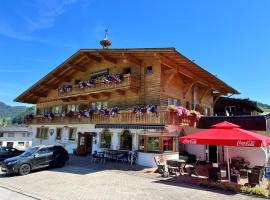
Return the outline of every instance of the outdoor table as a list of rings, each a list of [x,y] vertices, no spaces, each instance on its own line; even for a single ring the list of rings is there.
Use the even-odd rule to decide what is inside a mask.
[[[183,175],[185,171],[186,161],[187,160],[179,159],[168,159],[167,161],[177,162],[178,164],[179,171],[180,175]]]

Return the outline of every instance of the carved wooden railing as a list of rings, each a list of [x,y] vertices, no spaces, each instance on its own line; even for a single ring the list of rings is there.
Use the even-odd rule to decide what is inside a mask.
[[[102,116],[96,113],[95,113],[90,117],[77,117],[79,116],[64,117],[57,115],[50,119],[42,116],[35,116],[30,120],[25,120],[26,125],[27,124],[83,124],[152,124],[156,125],[161,124],[185,125],[194,126],[194,117],[190,116],[180,118],[173,113],[166,110],[161,110],[156,113],[148,113],[150,114],[145,113],[140,116],[137,115],[131,111],[121,111],[114,116]]]
[[[77,85],[72,85],[72,87],[71,91],[67,92],[60,92],[58,93],[59,97],[65,97],[81,95],[88,94],[96,94],[102,92],[108,92],[116,90],[122,90],[133,89],[138,90],[140,87],[140,80],[139,76],[127,74],[123,76],[123,80],[121,82],[117,83],[104,83],[103,81],[99,80],[97,80],[95,84],[93,86],[89,87],[81,88]]]

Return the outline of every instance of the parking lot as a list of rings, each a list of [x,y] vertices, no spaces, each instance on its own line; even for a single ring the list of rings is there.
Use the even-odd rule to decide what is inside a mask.
[[[87,158],[72,158],[68,165],[63,168],[55,169],[48,169],[35,172],[25,176],[11,176],[4,174],[0,174],[0,185],[15,191],[20,192],[39,199],[60,199],[71,200],[104,199],[156,199],[154,200],[165,199],[175,200],[184,199],[198,199],[202,200],[207,199],[225,199],[236,200],[253,199],[255,198],[244,196],[239,194],[221,193],[218,191],[209,191],[203,188],[192,187],[189,185],[180,184],[162,179],[159,175],[149,172],[142,168],[120,163],[90,164],[89,159]]]

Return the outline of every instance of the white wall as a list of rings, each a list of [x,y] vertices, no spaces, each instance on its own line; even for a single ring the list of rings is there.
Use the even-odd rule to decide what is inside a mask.
[[[206,159],[205,152],[205,145],[185,145],[186,150],[189,154],[193,154],[196,155],[197,160],[198,159],[200,158],[200,160],[204,160]]]
[[[266,164],[268,159],[267,153],[264,148],[248,147],[229,147],[229,154],[231,158],[234,157],[243,157],[244,159],[250,163],[251,167],[256,166],[254,165],[262,166]],[[225,150],[225,155],[227,156],[226,152]]]
[[[0,141],[2,142],[2,146],[7,146],[8,141],[9,142],[13,142],[13,147],[15,148],[19,148],[23,150],[24,150],[27,148],[27,144],[26,146],[27,142],[29,145],[28,147],[31,147],[32,145],[32,134],[30,131],[28,134],[25,132],[15,132],[11,134],[14,134],[14,137],[9,137],[9,134],[6,132],[4,132],[3,135],[3,137],[0,137]],[[20,142],[24,142],[24,146],[20,146],[18,143]]]
[[[138,152],[138,164],[142,166],[151,167],[156,167],[156,162],[155,164],[154,157],[156,156],[160,156],[162,155],[164,159],[164,160],[171,159],[179,159],[179,154],[178,152],[162,153],[164,154],[156,153],[150,153]]]
[[[48,139],[41,140],[36,137],[37,128],[42,126],[33,125],[33,146],[40,145],[40,144],[45,145],[50,145],[59,144],[65,147],[68,153],[73,153],[73,149],[77,149],[78,134],[76,134],[76,141],[68,141],[68,128],[63,129],[62,141],[56,140],[56,128],[65,128],[65,125],[55,125],[43,126],[49,128],[49,133],[51,129],[55,130],[53,134],[48,133]],[[82,133],[87,132],[94,132],[97,134],[96,139],[97,140],[93,139],[92,151],[100,151],[104,150],[100,148],[100,135],[105,130],[100,128],[95,130],[95,124],[77,124],[75,125],[68,125],[68,127],[73,128],[77,128],[77,133],[80,132]],[[152,167],[155,166],[154,159],[154,155],[160,155],[162,154],[144,153],[140,152],[138,156],[139,157],[138,164],[144,166]],[[120,148],[120,136],[124,129],[109,129],[109,131],[112,135],[111,144],[111,148],[116,150]],[[138,150],[138,135],[144,132],[144,130],[133,129],[129,129],[132,135],[132,150]],[[168,158],[175,159],[179,158],[179,152],[174,152],[172,153],[164,153],[163,155]]]

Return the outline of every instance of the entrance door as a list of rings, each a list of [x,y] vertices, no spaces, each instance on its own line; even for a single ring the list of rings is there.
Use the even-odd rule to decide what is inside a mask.
[[[215,145],[209,145],[208,149],[209,153],[209,162],[213,163],[217,163],[217,146]]]
[[[91,153],[92,149],[92,135],[89,134],[91,133],[78,133],[78,137],[77,152],[78,155],[86,156],[89,152],[90,151]]]

